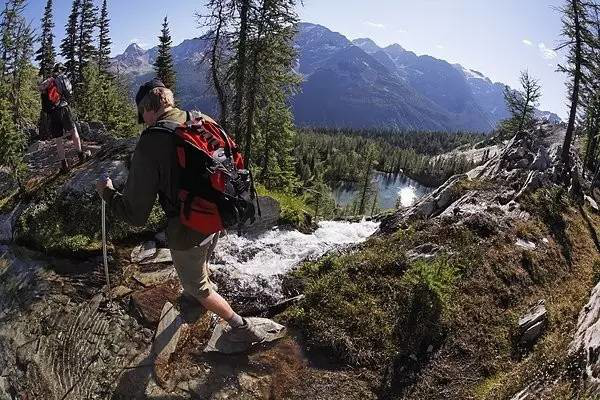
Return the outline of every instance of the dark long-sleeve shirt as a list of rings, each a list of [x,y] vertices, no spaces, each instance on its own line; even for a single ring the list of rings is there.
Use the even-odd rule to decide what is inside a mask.
[[[158,195],[160,204],[168,218],[167,235],[169,247],[176,250],[186,250],[200,244],[206,236],[183,225],[179,218],[179,202],[177,198],[178,182],[179,177],[173,133],[149,130],[141,136],[135,150],[126,184],[122,193],[106,188],[102,194],[113,214],[131,224],[142,227],[147,221]],[[158,120],[168,120],[182,123],[186,122],[187,113],[178,109],[172,109],[161,116]]]

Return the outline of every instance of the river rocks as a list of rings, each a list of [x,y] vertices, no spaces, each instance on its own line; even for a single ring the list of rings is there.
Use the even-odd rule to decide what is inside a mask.
[[[532,308],[524,315],[519,319],[518,326],[518,330],[519,336],[518,343],[520,347],[529,347],[533,345],[545,331],[548,323],[548,319],[547,310],[545,306],[545,303],[542,299],[537,305]]]
[[[137,263],[154,256],[157,251],[156,247],[156,243],[152,241],[148,241],[137,246],[132,250],[130,258],[132,263]]]

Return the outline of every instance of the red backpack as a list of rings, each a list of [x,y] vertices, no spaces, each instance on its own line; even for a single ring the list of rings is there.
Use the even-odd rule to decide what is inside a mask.
[[[171,121],[160,121],[152,129],[163,129],[176,134],[176,152],[178,165],[180,169],[178,192],[178,198],[180,202],[180,219],[183,224],[191,229],[207,235],[235,227],[240,231],[244,224],[254,222],[256,211],[252,201],[256,196],[250,171],[244,168],[244,160],[235,143],[218,124],[207,120],[200,114],[190,113],[186,124],[181,124]]]
[[[47,96],[49,101],[55,106],[57,106],[61,101],[61,94],[55,78],[52,78],[49,83],[49,85],[47,89]]]

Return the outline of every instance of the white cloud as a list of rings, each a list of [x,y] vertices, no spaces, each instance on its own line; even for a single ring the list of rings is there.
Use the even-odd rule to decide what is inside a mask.
[[[546,45],[542,42],[543,43],[539,43],[538,47],[541,53],[543,58],[547,60],[551,60],[557,58],[558,54],[553,49],[546,47]]]
[[[533,45],[532,41],[531,41],[527,39],[523,39],[522,42],[524,44],[528,46],[533,46]]]
[[[402,29],[398,29],[397,32],[398,33],[402,33],[400,34],[407,33],[407,32],[406,30],[401,28]]]
[[[444,49],[445,47],[445,46],[441,44],[438,44],[437,43],[436,48],[440,49]]]
[[[370,21],[365,21],[364,24],[370,27],[380,29],[385,29],[385,25],[383,24]]]

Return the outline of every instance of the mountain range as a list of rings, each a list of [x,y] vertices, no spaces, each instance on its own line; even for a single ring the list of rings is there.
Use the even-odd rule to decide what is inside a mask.
[[[290,100],[297,124],[301,126],[352,128],[383,128],[425,130],[490,132],[500,120],[509,117],[503,95],[505,84],[493,82],[482,73],[426,55],[419,56],[397,44],[381,48],[369,38],[352,40],[323,26],[309,23],[299,23],[294,43],[298,56],[295,71],[303,77],[301,92]],[[208,83],[208,64],[201,62],[209,47],[209,41],[204,37],[186,40],[172,49],[178,84],[176,90],[180,106],[191,109],[198,109],[210,114],[216,114],[216,99]],[[152,65],[157,55],[157,47],[146,50],[132,43],[123,53],[112,59],[112,69],[130,79],[132,91],[140,84],[154,75]],[[538,111],[538,116],[552,122],[561,122],[555,113]]]

